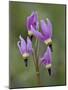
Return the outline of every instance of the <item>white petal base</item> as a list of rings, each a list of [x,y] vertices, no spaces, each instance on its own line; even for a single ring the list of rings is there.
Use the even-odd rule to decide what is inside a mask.
[[[50,68],[51,66],[51,64],[49,64],[45,66],[47,67],[45,68]]]
[[[48,39],[43,42],[47,45],[48,43],[52,43],[52,42],[51,38]]]
[[[24,53],[22,56],[24,57],[22,58],[25,58],[29,56],[29,54],[28,53]]]

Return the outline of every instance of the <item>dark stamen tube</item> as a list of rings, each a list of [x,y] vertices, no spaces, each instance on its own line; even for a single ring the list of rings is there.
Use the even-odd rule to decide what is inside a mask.
[[[50,77],[51,75],[51,68],[48,68],[48,71]]]
[[[33,35],[29,36],[30,40],[32,41],[33,37]]]
[[[26,59],[28,58],[24,59],[25,66],[27,67],[28,65],[28,59]]]
[[[53,49],[52,44],[49,44],[49,46],[52,52],[53,52]]]

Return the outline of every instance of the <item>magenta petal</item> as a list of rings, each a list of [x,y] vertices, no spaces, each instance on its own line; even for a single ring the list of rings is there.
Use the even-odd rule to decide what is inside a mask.
[[[38,16],[37,12],[34,12],[34,21],[33,26],[37,31],[39,28]]]
[[[47,29],[47,25],[44,20],[39,21],[41,22],[41,29],[43,34],[46,35],[47,31],[48,33]]]
[[[29,30],[31,30],[31,24],[37,31],[39,26],[38,25],[38,17],[37,12],[32,12],[32,14],[31,15],[27,17],[27,23],[26,23],[28,31]]]
[[[51,38],[51,32],[49,26],[50,25],[43,20],[41,20],[41,28],[42,32],[45,37],[45,40],[49,38]]]
[[[27,29],[30,30],[31,30],[31,26],[33,23],[34,17],[33,13],[32,15],[27,17]]]
[[[50,20],[48,18],[47,21],[47,25],[50,37],[52,37],[52,24]]]
[[[44,65],[51,64],[52,60],[52,56],[51,51],[49,47],[47,47],[47,49],[42,58],[41,59],[41,63],[46,64]]]
[[[29,38],[28,36],[27,38],[27,52],[31,54],[32,52],[32,43],[30,39]]]
[[[52,58],[51,49],[48,47],[50,46],[48,46],[46,51],[44,55],[45,58],[51,60]]]
[[[17,45],[22,56],[23,53],[20,45],[20,40],[19,42],[18,40]]]
[[[44,40],[44,38],[42,34],[38,31],[37,31],[32,27],[34,26],[31,26],[31,30],[32,30],[34,36],[42,41]]]
[[[45,60],[45,58],[43,57],[41,58],[40,59],[39,63],[42,64],[44,64]]]
[[[25,40],[21,37],[21,34],[19,37],[21,41],[21,49],[24,54],[26,51],[26,44]]]

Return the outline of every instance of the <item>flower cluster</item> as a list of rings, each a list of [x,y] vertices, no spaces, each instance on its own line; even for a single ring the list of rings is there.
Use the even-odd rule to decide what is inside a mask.
[[[24,40],[21,35],[19,37],[20,39],[17,44],[20,52],[23,58],[24,58],[25,64],[27,67],[27,61],[28,57],[32,54],[33,50],[32,45],[33,36],[34,37],[47,45],[47,48],[43,56],[39,59],[40,63],[48,69],[49,75],[51,75],[51,71],[52,57],[52,50],[53,52],[52,43],[52,23],[51,22],[47,17],[46,21],[42,20],[40,20],[40,25],[38,20],[38,16],[37,12],[32,12],[32,14],[31,15],[27,17],[26,24],[27,29],[28,33],[27,40]],[[41,31],[39,31],[39,24],[41,28]]]

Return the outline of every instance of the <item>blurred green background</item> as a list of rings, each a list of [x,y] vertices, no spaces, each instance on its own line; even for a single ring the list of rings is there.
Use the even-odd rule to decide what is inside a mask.
[[[10,32],[9,41],[10,48],[9,51],[9,72],[10,88],[28,87],[38,86],[37,85],[37,83],[35,69],[33,62],[32,57],[29,57],[29,61],[28,68],[25,67],[23,59],[21,55],[17,46],[17,42],[19,39],[19,35],[21,34],[25,39],[27,36],[26,19],[33,11],[37,11],[38,13],[39,20],[44,19],[45,21],[47,17],[48,18],[52,21],[53,29],[53,52],[52,56],[53,54],[52,69],[52,74],[53,75],[49,76],[47,70],[42,66],[40,66],[40,72],[41,82],[41,86],[48,86],[61,85],[65,85],[66,81],[65,76],[66,78],[65,74],[66,76],[65,67],[66,63],[65,62],[65,5],[49,4],[34,3],[22,2],[14,2],[10,1],[9,4],[9,19],[10,19],[9,23],[10,27],[9,30],[10,28],[9,34]],[[43,52],[44,49],[46,49],[46,45],[41,43],[40,41],[39,53],[39,55],[41,55],[40,53]]]

